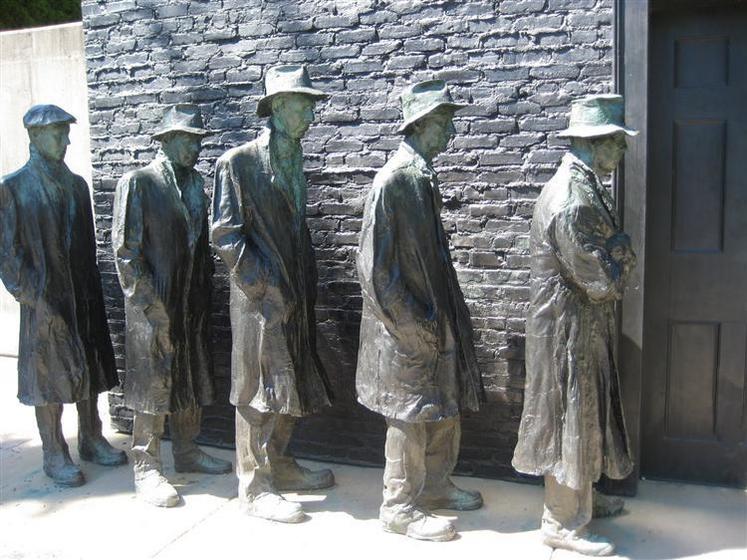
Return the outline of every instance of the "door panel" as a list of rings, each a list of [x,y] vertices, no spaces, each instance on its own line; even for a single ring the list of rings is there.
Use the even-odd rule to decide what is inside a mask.
[[[745,450],[745,382],[747,368],[747,9],[658,15],[652,21],[649,176],[644,366],[641,472],[645,476],[738,485],[747,484],[747,454]]]

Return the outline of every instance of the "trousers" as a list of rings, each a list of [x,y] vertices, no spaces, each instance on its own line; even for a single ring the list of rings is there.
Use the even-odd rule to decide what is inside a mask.
[[[435,422],[413,423],[387,418],[387,431],[385,449],[385,460],[383,500],[380,512],[381,517],[391,517],[412,512],[416,509],[416,501],[421,492],[439,488],[449,483],[449,478],[457,462],[461,433],[459,416]]]
[[[577,531],[583,528],[591,521],[593,512],[592,493],[592,483],[590,482],[584,486],[582,490],[575,490],[561,484],[551,475],[545,475],[545,501],[542,522],[542,528],[543,532]]]
[[[35,406],[35,412],[37,424],[42,442],[42,449],[45,456],[50,458],[60,455],[69,459],[69,449],[62,433],[61,420],[64,405],[55,403],[41,406]],[[78,415],[78,437],[79,443],[86,439],[94,439],[102,437],[102,424],[98,414],[97,395],[89,399],[81,400],[76,403]]]
[[[239,481],[239,500],[250,501],[264,493],[277,493],[273,483],[273,470],[290,465],[295,461],[286,452],[296,420],[293,416],[282,414],[260,412],[250,406],[236,406],[236,439],[237,473]]]
[[[133,434],[132,451],[135,475],[141,475],[152,470],[162,471],[160,448],[167,414],[159,415],[140,412],[135,412],[133,422]],[[175,458],[185,458],[194,453],[199,453],[199,449],[194,441],[200,432],[201,408],[193,408],[182,411],[174,412],[169,415],[169,425],[172,442],[172,450]]]

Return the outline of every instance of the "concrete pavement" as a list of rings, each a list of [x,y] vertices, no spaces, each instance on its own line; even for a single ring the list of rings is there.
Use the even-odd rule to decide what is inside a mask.
[[[237,506],[235,476],[176,475],[168,441],[163,450],[166,476],[178,485],[184,503],[174,509],[158,509],[134,499],[131,467],[106,468],[82,462],[88,483],[76,489],[59,489],[44,476],[41,466],[41,451],[33,410],[16,402],[16,360],[0,357],[0,559],[106,560],[240,558],[284,560],[294,558],[313,559],[418,558],[427,556],[429,560],[468,558],[480,559],[553,560],[581,558],[571,553],[550,550],[540,544],[537,530],[542,507],[542,489],[536,486],[474,478],[458,478],[458,484],[483,492],[485,508],[453,516],[461,537],[449,543],[425,543],[382,532],[376,518],[381,498],[382,470],[330,464],[339,484],[330,490],[301,495],[287,494],[290,499],[302,501],[310,519],[294,527],[242,516]],[[741,490],[648,481],[642,481],[638,497],[628,500],[624,516],[594,522],[593,530],[611,537],[617,544],[620,558],[655,560],[686,558],[730,559],[747,558],[747,495]],[[67,405],[62,424],[74,457],[77,461],[75,408]],[[129,436],[106,429],[106,436],[119,448],[128,449]],[[106,399],[102,395],[99,405],[106,425]],[[231,450],[213,450],[216,455],[232,459]]]

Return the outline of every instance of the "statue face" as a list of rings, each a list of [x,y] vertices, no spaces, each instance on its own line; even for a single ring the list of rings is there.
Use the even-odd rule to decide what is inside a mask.
[[[617,167],[627,148],[625,133],[619,132],[613,135],[603,137],[595,140],[592,144],[594,168],[607,175],[613,172]]]
[[[431,159],[446,149],[451,139],[457,133],[453,124],[453,116],[454,112],[452,108],[443,107],[434,111],[419,121],[416,126],[417,131],[421,144],[425,148],[426,154]]]
[[[63,162],[67,149],[70,144],[69,135],[70,125],[66,123],[59,123],[45,126],[30,128],[28,132],[31,142],[44,157],[55,162]]]
[[[272,107],[273,118],[283,131],[293,138],[298,139],[302,138],[307,131],[313,121],[314,117],[313,109],[316,102],[312,97],[302,94],[291,93],[280,95],[273,100]]]
[[[192,169],[196,164],[200,154],[202,137],[198,135],[177,131],[164,136],[161,140],[163,151],[172,164],[188,169]]]

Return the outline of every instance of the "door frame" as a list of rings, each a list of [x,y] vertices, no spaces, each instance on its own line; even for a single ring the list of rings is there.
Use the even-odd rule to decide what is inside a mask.
[[[613,492],[631,495],[636,494],[640,472],[642,400],[642,385],[644,370],[646,311],[645,299],[648,179],[649,175],[649,109],[650,87],[649,78],[652,11],[657,10],[677,11],[682,9],[745,6],[743,2],[735,0],[614,0],[614,88],[625,97],[625,120],[628,125],[641,133],[631,141],[622,166],[617,175],[617,203],[625,231],[631,236],[633,247],[639,259],[620,306],[619,365],[623,403],[635,466],[634,472],[623,481],[605,481],[605,486]]]

